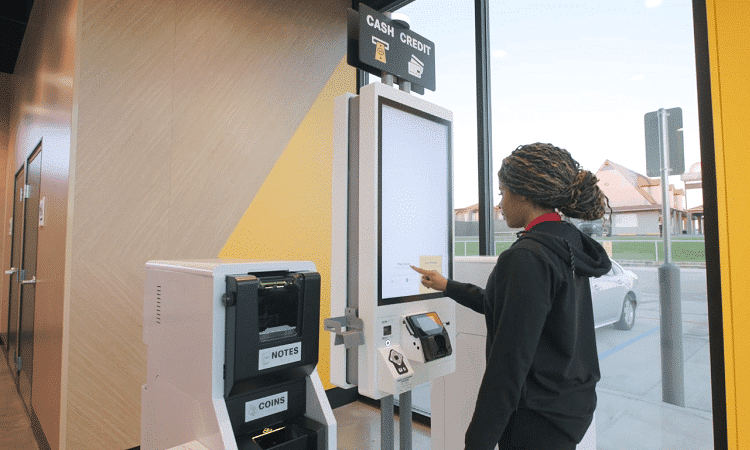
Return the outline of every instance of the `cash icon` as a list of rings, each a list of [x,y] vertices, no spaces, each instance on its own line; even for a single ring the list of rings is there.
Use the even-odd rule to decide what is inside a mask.
[[[373,36],[371,41],[376,45],[375,54],[375,59],[386,65],[386,52],[389,48],[388,42],[386,42]]]

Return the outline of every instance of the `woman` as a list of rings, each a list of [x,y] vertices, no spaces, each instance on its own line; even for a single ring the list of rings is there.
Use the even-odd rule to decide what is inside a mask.
[[[519,147],[504,159],[499,174],[502,212],[509,228],[525,228],[511,247],[500,255],[485,289],[445,278],[437,272],[418,269],[424,286],[441,291],[459,303],[485,315],[487,328],[486,356],[487,366],[480,388],[473,417],[465,437],[466,449],[493,449],[498,442],[500,449],[574,449],[590,425],[596,405],[595,383],[600,379],[589,278],[604,275],[611,269],[611,263],[602,246],[568,222],[561,221],[558,211],[568,217],[595,220],[603,217],[608,201],[597,185],[597,179],[591,172],[583,170],[567,151],[548,144],[538,143]]]

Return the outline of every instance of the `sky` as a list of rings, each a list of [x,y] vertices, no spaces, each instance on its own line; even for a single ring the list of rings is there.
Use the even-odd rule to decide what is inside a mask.
[[[646,176],[644,114],[662,108],[682,108],[686,171],[700,161],[692,6],[689,0],[585,0],[581,1],[559,0],[488,0],[490,23],[493,191],[498,192],[496,174],[504,157],[519,145],[535,142],[548,142],[568,150],[585,169],[596,172],[607,158]],[[424,98],[454,112],[454,207],[459,208],[478,202],[475,57],[473,0],[416,0],[400,10],[410,18],[411,30],[434,42],[436,61],[436,92],[426,91]],[[702,205],[702,191],[687,190],[687,207]],[[669,182],[683,188],[680,176],[671,176]]]

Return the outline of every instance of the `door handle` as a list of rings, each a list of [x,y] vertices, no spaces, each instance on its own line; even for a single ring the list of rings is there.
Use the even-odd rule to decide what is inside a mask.
[[[37,281],[35,276],[32,276],[32,279],[28,280],[24,280],[20,282],[23,285],[32,284],[36,284]]]
[[[8,275],[12,275],[18,272],[18,269],[16,268],[10,268],[10,269],[5,271],[5,274]]]

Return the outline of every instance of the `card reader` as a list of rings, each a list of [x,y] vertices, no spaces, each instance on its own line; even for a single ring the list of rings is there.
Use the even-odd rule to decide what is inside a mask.
[[[412,346],[405,345],[407,352],[411,353],[416,361],[423,362],[428,362],[452,355],[452,350],[449,335],[443,323],[437,313],[433,312],[404,316],[404,323],[412,341]]]

